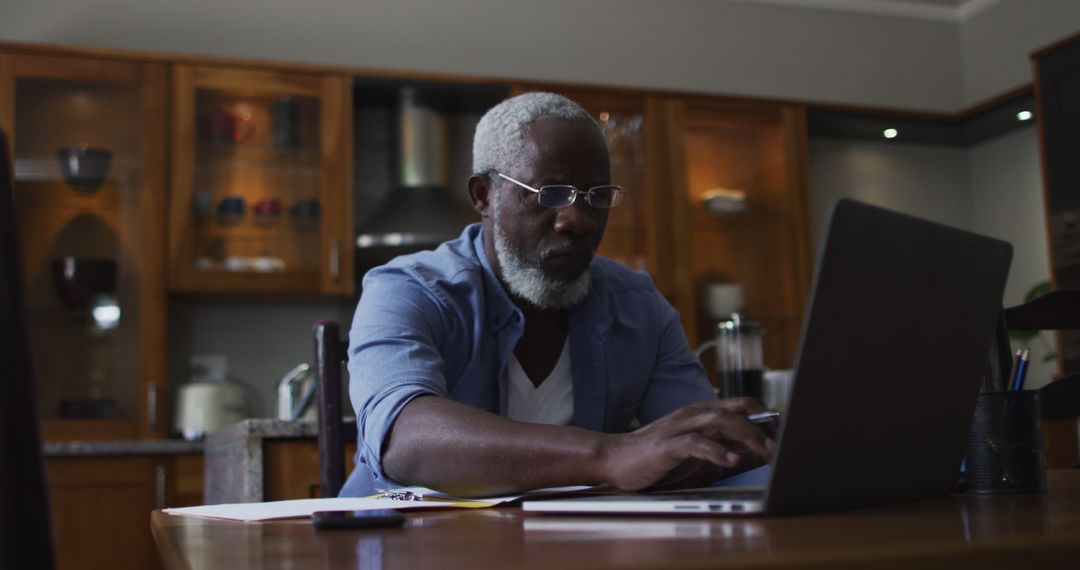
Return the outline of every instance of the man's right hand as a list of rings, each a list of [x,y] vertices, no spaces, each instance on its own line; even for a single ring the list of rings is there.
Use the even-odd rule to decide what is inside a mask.
[[[735,466],[739,460],[737,452],[746,449],[768,461],[772,458],[773,443],[763,431],[747,420],[746,416],[766,410],[761,405],[749,398],[734,398],[693,404],[679,409],[633,432],[606,436],[601,448],[600,456],[605,482],[621,490],[635,491],[666,483],[676,472],[678,467],[688,461],[698,460],[729,468]]]

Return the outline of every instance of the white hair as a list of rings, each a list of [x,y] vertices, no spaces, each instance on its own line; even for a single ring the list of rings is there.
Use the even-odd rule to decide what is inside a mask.
[[[542,268],[530,264],[510,243],[508,238],[496,219],[493,225],[495,253],[501,268],[502,281],[512,294],[542,309],[566,309],[578,303],[587,295],[590,285],[590,272],[588,268],[578,277],[568,282],[554,279],[545,274]],[[494,193],[492,206],[497,212],[501,194]]]
[[[473,174],[487,175],[493,171],[502,172],[511,171],[527,156],[526,127],[537,121],[547,119],[562,119],[577,122],[593,127],[602,140],[606,140],[599,125],[593,117],[577,103],[561,95],[543,92],[529,92],[505,100],[488,110],[476,126],[473,144]]]

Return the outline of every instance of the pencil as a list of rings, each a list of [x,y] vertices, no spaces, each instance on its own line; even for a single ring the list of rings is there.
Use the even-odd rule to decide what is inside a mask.
[[[1029,349],[1024,349],[1021,356],[1017,369],[1015,381],[1013,385],[1015,391],[1022,391],[1029,363]]]
[[[1007,381],[1001,388],[1002,391],[1012,390],[1015,385],[1016,379],[1018,374],[1023,351],[1022,349],[1017,349],[1012,363],[1012,367]]]

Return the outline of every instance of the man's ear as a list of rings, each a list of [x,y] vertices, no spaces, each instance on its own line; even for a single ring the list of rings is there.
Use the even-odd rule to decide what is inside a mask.
[[[491,197],[495,190],[492,185],[488,177],[474,174],[468,179],[467,186],[470,198],[474,208],[484,219],[492,215],[491,209],[492,205]]]

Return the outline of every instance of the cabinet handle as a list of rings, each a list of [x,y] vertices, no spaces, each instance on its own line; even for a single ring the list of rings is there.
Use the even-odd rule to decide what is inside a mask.
[[[167,473],[165,465],[159,464],[155,466],[155,489],[157,510],[161,510],[167,507],[166,495]]]
[[[340,248],[338,239],[332,238],[329,245],[329,271],[331,279],[335,283],[339,280],[340,272],[340,262],[339,258],[340,254]]]
[[[149,384],[147,391],[147,400],[148,412],[147,416],[148,420],[149,431],[153,432],[157,431],[157,384]]]

